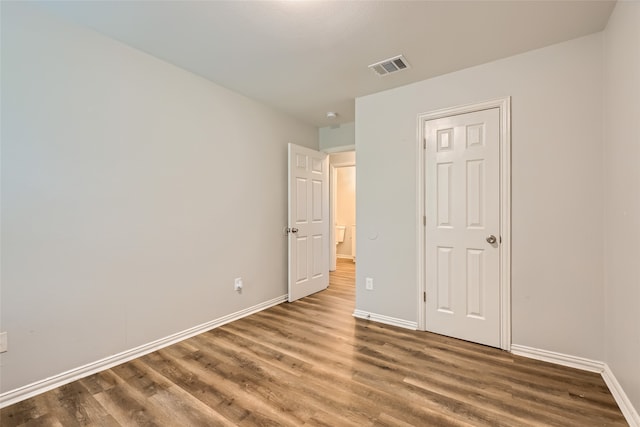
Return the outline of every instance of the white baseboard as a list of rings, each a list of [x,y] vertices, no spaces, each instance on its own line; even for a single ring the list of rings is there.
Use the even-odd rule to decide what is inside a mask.
[[[256,305],[168,336],[140,346],[56,375],[10,391],[0,394],[0,408],[2,408],[80,379],[150,353],[199,334],[287,301],[287,294]]]
[[[337,254],[336,257],[341,259],[345,259],[354,260],[354,257],[351,255],[341,254]]]
[[[605,362],[604,370],[602,376],[609,389],[612,394],[630,427],[640,427],[640,415],[634,407],[620,384],[607,364]]]
[[[602,362],[584,358],[520,345],[512,344],[511,351],[513,354],[534,359],[548,362],[592,372],[600,373],[624,416],[630,427],[640,427],[640,417],[629,399],[607,364]]]
[[[362,319],[369,320],[381,323],[399,327],[413,330],[417,330],[417,322],[414,322],[406,320],[373,313],[368,312],[356,309],[353,314],[354,317]]]
[[[568,355],[551,351],[544,350],[515,344],[511,344],[511,351],[513,354],[539,360],[574,368],[592,372],[601,373],[604,371],[604,362],[596,361],[580,357]]]

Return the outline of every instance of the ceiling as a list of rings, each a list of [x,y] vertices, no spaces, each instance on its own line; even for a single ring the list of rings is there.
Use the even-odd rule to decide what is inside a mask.
[[[230,89],[274,107],[310,124],[320,127],[354,121],[355,98],[596,32],[604,28],[614,5],[614,1],[537,1],[516,0],[504,1],[188,1],[54,1],[37,3],[43,8],[199,75]],[[381,77],[368,69],[368,65],[402,53],[410,64],[409,70]],[[327,111],[338,112],[337,119],[326,119]]]

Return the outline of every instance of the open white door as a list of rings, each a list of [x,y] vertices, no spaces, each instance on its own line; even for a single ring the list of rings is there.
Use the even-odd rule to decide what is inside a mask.
[[[426,327],[429,331],[500,348],[501,340],[500,211],[500,114],[498,107],[485,110],[425,121],[426,154]]]
[[[327,288],[329,281],[329,210],[328,179],[328,155],[289,143],[288,148],[289,177],[288,182],[288,245],[289,249],[288,266],[288,300],[291,302]]]

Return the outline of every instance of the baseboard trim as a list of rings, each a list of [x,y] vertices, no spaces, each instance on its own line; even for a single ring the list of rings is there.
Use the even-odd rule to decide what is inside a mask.
[[[337,254],[335,258],[344,259],[354,260],[354,256],[350,255],[342,254]]]
[[[368,312],[361,310],[356,309],[353,314],[354,317],[361,319],[369,320],[385,324],[413,330],[417,330],[417,322],[414,322],[406,320]]]
[[[534,359],[583,370],[592,372],[601,373],[604,371],[604,363],[602,362],[575,356],[524,346],[523,345],[511,344],[511,351],[513,354]]]
[[[615,376],[609,366],[605,362],[602,376],[604,380],[630,426],[631,427],[640,427],[640,416],[634,407]]]
[[[607,364],[602,362],[584,358],[520,345],[512,344],[511,351],[513,354],[525,357],[592,372],[600,373],[630,427],[640,427],[640,417],[620,384]]]
[[[283,295],[253,306],[185,330],[134,348],[85,365],[33,383],[4,393],[0,394],[0,408],[2,408],[80,379],[150,353],[202,333],[282,303],[287,301],[287,295]]]

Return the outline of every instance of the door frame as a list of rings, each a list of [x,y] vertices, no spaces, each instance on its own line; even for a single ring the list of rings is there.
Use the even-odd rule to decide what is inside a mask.
[[[418,330],[427,331],[426,316],[426,267],[425,256],[427,239],[425,222],[426,214],[426,190],[425,182],[426,174],[425,157],[426,144],[425,125],[427,121],[452,116],[475,112],[494,108],[498,108],[500,120],[499,126],[500,142],[499,150],[500,186],[499,194],[500,202],[500,267],[499,271],[500,283],[500,348],[509,352],[511,347],[511,97],[505,97],[479,103],[463,105],[419,114],[417,120],[417,132],[418,138],[416,159],[418,168],[416,229],[421,231],[418,235],[417,250],[418,264]]]
[[[339,168],[350,167],[355,167],[357,162],[353,161],[351,162],[341,162],[333,164],[330,161],[329,172],[330,189],[329,190],[330,198],[329,202],[330,210],[330,258],[329,265],[330,271],[335,271],[337,267],[336,264],[337,252],[335,231],[337,212],[337,171]]]

